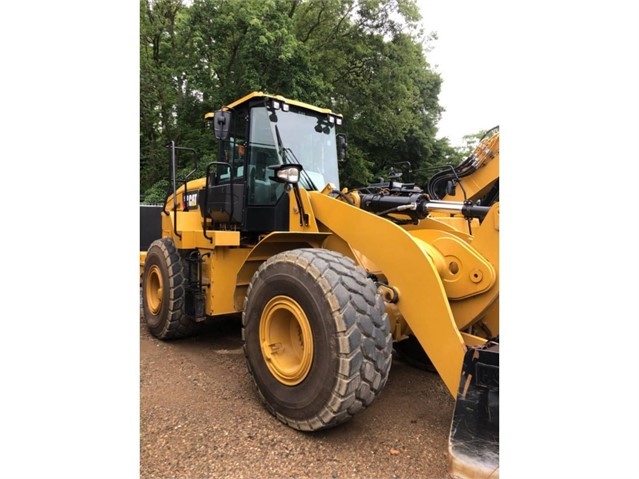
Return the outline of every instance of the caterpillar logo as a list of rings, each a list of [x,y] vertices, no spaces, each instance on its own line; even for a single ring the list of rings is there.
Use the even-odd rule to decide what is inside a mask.
[[[196,192],[191,192],[189,193],[184,195],[183,200],[184,204],[186,208],[197,207],[198,203],[198,193]]]

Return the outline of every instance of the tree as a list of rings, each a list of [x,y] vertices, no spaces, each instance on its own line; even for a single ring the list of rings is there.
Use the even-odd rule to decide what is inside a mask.
[[[348,161],[341,164],[340,179],[344,186],[359,186],[401,164],[410,164],[409,172],[417,172],[449,160],[455,153],[446,140],[436,140],[437,126],[442,110],[437,101],[442,79],[430,68],[425,56],[426,41],[419,27],[419,11],[414,0],[195,0],[189,6],[179,0],[141,0],[140,51],[141,191],[148,190],[168,177],[165,143],[171,140],[201,151],[204,162],[212,158],[216,150],[214,138],[204,127],[203,115],[256,90],[263,91],[326,107],[344,115],[343,131],[349,138]]]

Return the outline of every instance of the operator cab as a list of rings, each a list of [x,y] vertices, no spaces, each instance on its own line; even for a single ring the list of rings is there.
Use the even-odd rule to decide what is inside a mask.
[[[335,130],[336,125],[341,125],[342,117],[328,110],[277,96],[254,92],[214,113],[208,113],[205,118],[211,121],[218,143],[217,161],[210,163],[207,168],[207,181],[205,189],[198,196],[203,217],[212,219],[214,229],[236,229],[246,233],[260,234],[275,231],[289,231],[289,196],[287,192],[292,183],[277,177],[285,176],[291,165],[300,165],[298,186],[307,190],[320,190],[329,182],[339,188],[338,168],[338,143]],[[339,146],[345,142],[340,137]]]

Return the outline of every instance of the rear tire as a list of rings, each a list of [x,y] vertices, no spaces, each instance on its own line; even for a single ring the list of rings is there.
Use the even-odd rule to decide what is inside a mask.
[[[277,254],[263,263],[253,277],[245,297],[242,334],[247,365],[261,399],[269,411],[281,421],[297,430],[308,431],[330,428],[348,420],[371,404],[381,392],[387,381],[392,360],[392,341],[389,322],[383,300],[364,270],[347,257],[332,251],[320,249],[298,249]]]
[[[142,291],[143,313],[148,328],[152,335],[162,340],[181,338],[194,334],[199,328],[199,324],[194,321],[193,317],[185,313],[185,299],[186,279],[183,262],[171,238],[161,238],[151,243],[146,256],[142,281]]]

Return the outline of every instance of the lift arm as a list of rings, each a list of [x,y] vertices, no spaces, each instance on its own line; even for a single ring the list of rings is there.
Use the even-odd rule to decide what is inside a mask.
[[[456,324],[437,268],[425,244],[394,223],[341,201],[317,192],[309,192],[312,208],[317,220],[357,250],[374,261],[383,271],[389,282],[399,293],[398,308],[436,368],[453,397],[457,394],[466,346]]]

